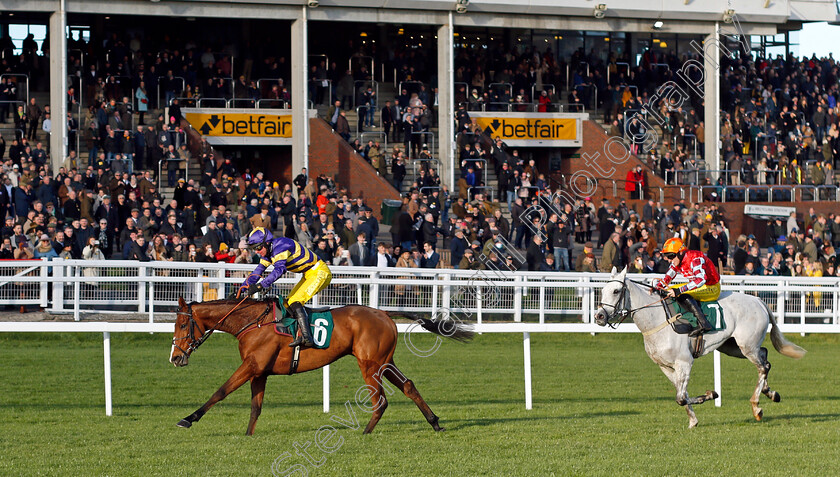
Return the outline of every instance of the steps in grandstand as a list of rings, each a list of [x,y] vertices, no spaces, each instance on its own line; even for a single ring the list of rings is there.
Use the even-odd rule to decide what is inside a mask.
[[[4,123],[0,123],[0,132],[6,143],[6,152],[3,157],[8,157],[8,150],[15,138],[15,121],[16,107],[14,104],[10,104],[8,115]],[[49,92],[40,92],[30,91],[30,98],[35,98],[36,104],[42,107],[49,104]],[[42,142],[47,149],[49,141],[47,134],[41,128],[41,123],[38,124],[37,141],[30,141],[34,150],[37,142]],[[19,100],[24,101],[27,99],[22,94]]]

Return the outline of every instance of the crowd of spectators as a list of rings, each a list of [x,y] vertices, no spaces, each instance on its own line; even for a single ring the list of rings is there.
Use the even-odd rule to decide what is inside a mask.
[[[262,98],[263,93],[250,78],[274,78],[270,98],[288,102],[288,65],[283,57],[253,62],[232,85],[230,55],[190,45],[149,53],[139,38],[114,36],[102,43],[104,63],[90,62],[82,71],[80,58],[71,56],[71,72],[81,80],[68,91],[68,105],[87,112],[79,120],[87,157],[80,157],[72,139],[62,168],[52,172],[44,143],[49,133],[49,107],[32,102],[12,113],[20,131],[9,147],[0,139],[3,160],[0,205],[6,217],[0,258],[68,258],[253,263],[255,256],[238,243],[256,225],[296,239],[332,265],[425,268],[606,271],[627,266],[631,272],[663,272],[666,267],[658,248],[670,236],[682,237],[690,248],[703,250],[727,271],[748,275],[836,275],[836,250],[840,250],[840,216],[809,213],[801,223],[789,218],[783,230],[769,223],[763,256],[754,237],[731,238],[722,213],[715,205],[677,203],[670,210],[651,200],[638,213],[622,201],[613,206],[607,199],[597,208],[586,198],[574,204],[548,203],[557,187],[533,161],[526,161],[498,138],[486,143],[468,115],[472,109],[516,109],[525,104],[537,111],[557,111],[565,63],[558,62],[551,50],[491,51],[484,55],[457,54],[456,63],[459,180],[453,192],[442,186],[425,136],[436,124],[437,95],[423,59],[400,54],[397,70],[402,87],[393,101],[379,101],[364,67],[341,71],[334,63],[313,65],[309,86],[312,101],[332,103],[324,118],[384,177],[405,195],[391,225],[391,243],[380,242],[380,225],[363,199],[353,198],[329,177],[310,178],[304,170],[285,188],[258,172],[239,171],[229,158],[216,158],[205,143],[200,146],[201,179],[184,180],[182,163],[193,158],[180,127],[180,97]],[[722,139],[729,171],[721,185],[831,183],[838,144],[837,67],[832,58],[758,60],[725,59]],[[590,74],[575,70],[567,104],[592,105],[591,84],[599,90],[598,103],[617,136],[635,128],[623,119],[644,107],[649,96],[671,73],[654,65],[688,59],[646,52],[638,69],[620,71],[621,56],[602,61],[579,50],[569,59],[570,64],[590,63]],[[667,110],[662,146],[650,151],[648,166],[672,183],[704,183],[702,105],[695,100],[684,109]],[[352,138],[345,111],[359,105],[357,132],[381,127],[391,150],[379,141]],[[145,113],[156,110],[158,85],[169,113],[147,124]],[[156,171],[166,169],[172,198],[158,194]],[[492,167],[498,178],[498,197],[484,191]],[[524,212],[535,204],[551,211],[544,220]],[[405,185],[409,160],[420,164],[414,182]],[[2,81],[0,95],[17,95],[14,82]],[[644,187],[643,171],[627,179]],[[76,94],[84,88],[83,105]],[[10,112],[0,108],[0,121]]]
[[[719,186],[714,197],[719,197],[727,186],[756,185],[836,185],[834,174],[840,148],[840,120],[836,112],[838,96],[838,65],[833,57],[798,59],[794,56],[721,58],[721,119],[722,169],[719,182],[713,185],[705,172],[713,167],[705,162],[705,128],[702,101],[694,96],[685,107],[671,109],[663,102],[651,106],[648,100],[659,86],[670,80],[683,84],[672,72],[693,55],[652,57],[625,76],[613,60],[606,67],[612,69],[611,84],[599,85],[599,102],[606,120],[611,121],[610,135],[643,135],[645,126],[636,114],[655,109],[665,121],[660,130],[660,145],[648,151],[635,150],[647,163],[651,170],[671,184]],[[669,69],[654,66],[668,63]]]

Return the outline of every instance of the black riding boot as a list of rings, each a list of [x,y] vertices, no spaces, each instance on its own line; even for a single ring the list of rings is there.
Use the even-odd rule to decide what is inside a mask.
[[[712,330],[712,326],[707,320],[704,313],[702,311],[701,307],[695,298],[686,294],[682,294],[677,299],[681,304],[689,309],[696,317],[698,321],[698,327],[691,331],[689,335],[691,337],[695,337],[701,334]]]
[[[314,345],[308,318],[306,311],[302,303],[296,302],[289,305],[289,309],[295,317],[300,331],[300,336],[288,346],[295,347],[299,345],[312,348]]]

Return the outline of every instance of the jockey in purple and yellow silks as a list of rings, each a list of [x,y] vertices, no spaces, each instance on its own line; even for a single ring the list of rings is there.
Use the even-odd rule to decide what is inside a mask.
[[[295,316],[302,336],[289,345],[293,347],[301,344],[306,347],[313,347],[311,331],[304,304],[328,285],[332,277],[329,267],[310,250],[303,247],[299,242],[283,237],[273,238],[270,231],[258,226],[248,235],[247,244],[254,249],[261,257],[259,264],[243,283],[239,290],[240,294],[247,289],[246,294],[251,295],[269,287],[287,271],[304,274],[287,297],[290,312]],[[257,283],[265,270],[270,265],[274,266],[273,271],[259,284]]]

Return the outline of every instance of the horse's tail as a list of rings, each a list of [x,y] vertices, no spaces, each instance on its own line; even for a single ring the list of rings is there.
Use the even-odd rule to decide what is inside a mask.
[[[777,351],[783,355],[796,359],[802,358],[807,352],[805,349],[791,342],[785,338],[778,326],[773,313],[765,303],[761,301],[769,317],[771,328],[770,336],[772,344]]]
[[[413,320],[424,329],[432,333],[442,336],[447,337],[460,342],[469,342],[474,336],[473,327],[458,320],[448,317],[439,317],[439,315],[433,316],[433,320],[415,314],[402,312],[386,312],[392,319],[395,317],[404,317]]]

